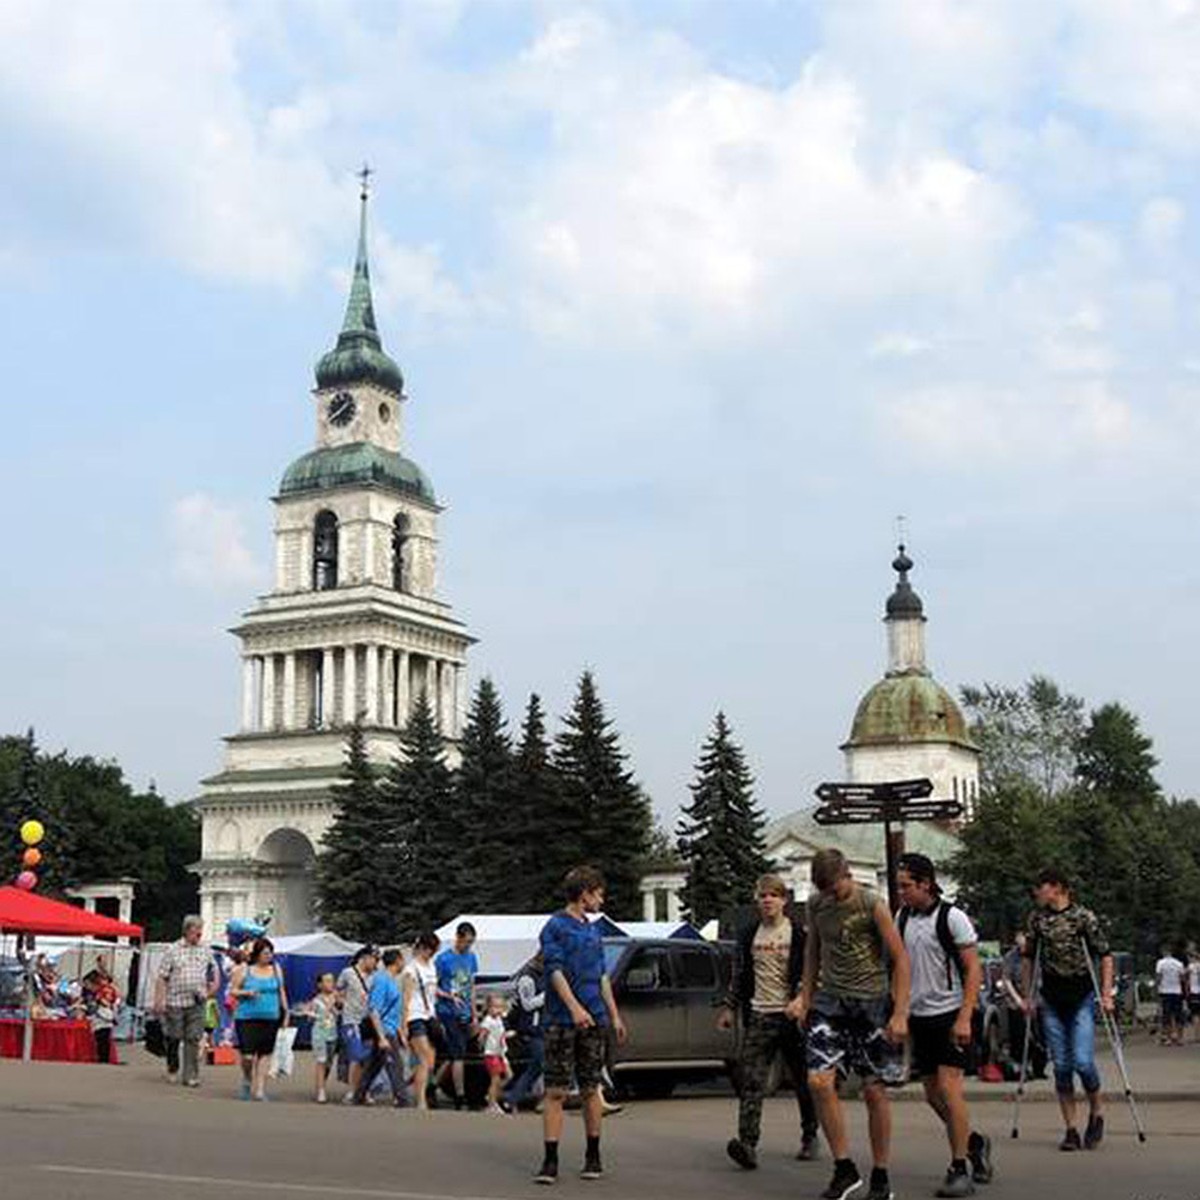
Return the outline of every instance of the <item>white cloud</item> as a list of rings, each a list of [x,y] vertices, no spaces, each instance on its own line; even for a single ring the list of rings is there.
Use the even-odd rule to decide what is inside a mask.
[[[1143,243],[1151,250],[1160,253],[1171,249],[1177,240],[1185,222],[1185,209],[1180,202],[1170,197],[1155,197],[1143,206],[1138,219],[1138,233]]]
[[[868,357],[874,359],[905,359],[928,353],[933,347],[931,340],[900,331],[893,331],[881,335],[874,340],[868,350]]]
[[[263,573],[247,545],[244,521],[239,512],[205,493],[197,492],[181,498],[172,505],[169,516],[169,532],[171,544],[173,573],[181,582],[210,589],[237,588],[261,584]]]

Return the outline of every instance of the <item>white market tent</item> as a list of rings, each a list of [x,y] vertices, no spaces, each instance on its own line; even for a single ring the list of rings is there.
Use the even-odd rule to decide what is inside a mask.
[[[465,921],[474,926],[477,936],[474,951],[479,961],[479,975],[481,979],[509,979],[537,953],[541,929],[552,914],[462,914],[435,930],[444,947],[452,944],[457,926]],[[603,914],[597,914],[591,919],[603,922],[605,936],[646,938],[699,937],[699,932],[686,922],[629,922],[617,923]]]

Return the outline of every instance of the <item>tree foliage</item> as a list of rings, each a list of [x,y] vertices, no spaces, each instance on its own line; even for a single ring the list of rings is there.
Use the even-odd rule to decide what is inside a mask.
[[[530,695],[522,725],[520,740],[514,755],[513,795],[508,816],[510,834],[511,866],[506,905],[498,911],[533,913],[551,911],[561,904],[562,858],[553,848],[559,847],[567,821],[557,774],[552,764],[544,712],[537,693]]]
[[[734,741],[725,715],[718,711],[712,732],[704,744],[691,788],[692,801],[684,807],[678,830],[678,851],[688,866],[682,899],[684,908],[693,924],[702,925],[753,901],[756,879],[770,868],[762,835],[767,821],[753,799],[753,778],[747,766],[742,747]]]

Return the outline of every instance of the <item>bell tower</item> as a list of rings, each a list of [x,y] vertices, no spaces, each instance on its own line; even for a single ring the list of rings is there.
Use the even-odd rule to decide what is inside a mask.
[[[398,754],[398,738],[419,692],[428,695],[453,760],[466,706],[466,657],[473,639],[437,592],[439,504],[428,476],[403,453],[402,412],[407,401],[401,369],[384,350],[375,317],[369,271],[367,224],[369,170],[360,174],[358,245],[345,317],[335,345],[317,363],[315,377],[316,448],[287,466],[275,496],[275,582],[231,631],[241,644],[241,728],[227,738],[224,769],[204,782],[195,806],[202,819],[201,901],[210,934],[217,937],[228,918],[273,911],[272,931],[284,934],[312,929],[312,867],[332,814],[331,788],[340,777],[347,726],[362,720],[370,759],[383,766]]]

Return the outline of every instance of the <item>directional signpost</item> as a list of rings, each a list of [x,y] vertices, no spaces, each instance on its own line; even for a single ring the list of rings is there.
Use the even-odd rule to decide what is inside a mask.
[[[896,862],[904,850],[903,822],[917,820],[949,820],[959,817],[964,810],[957,800],[932,800],[933,785],[929,778],[872,784],[823,783],[815,791],[821,804],[814,813],[814,819],[819,825],[884,824],[889,902],[893,912],[899,906],[896,891]]]

